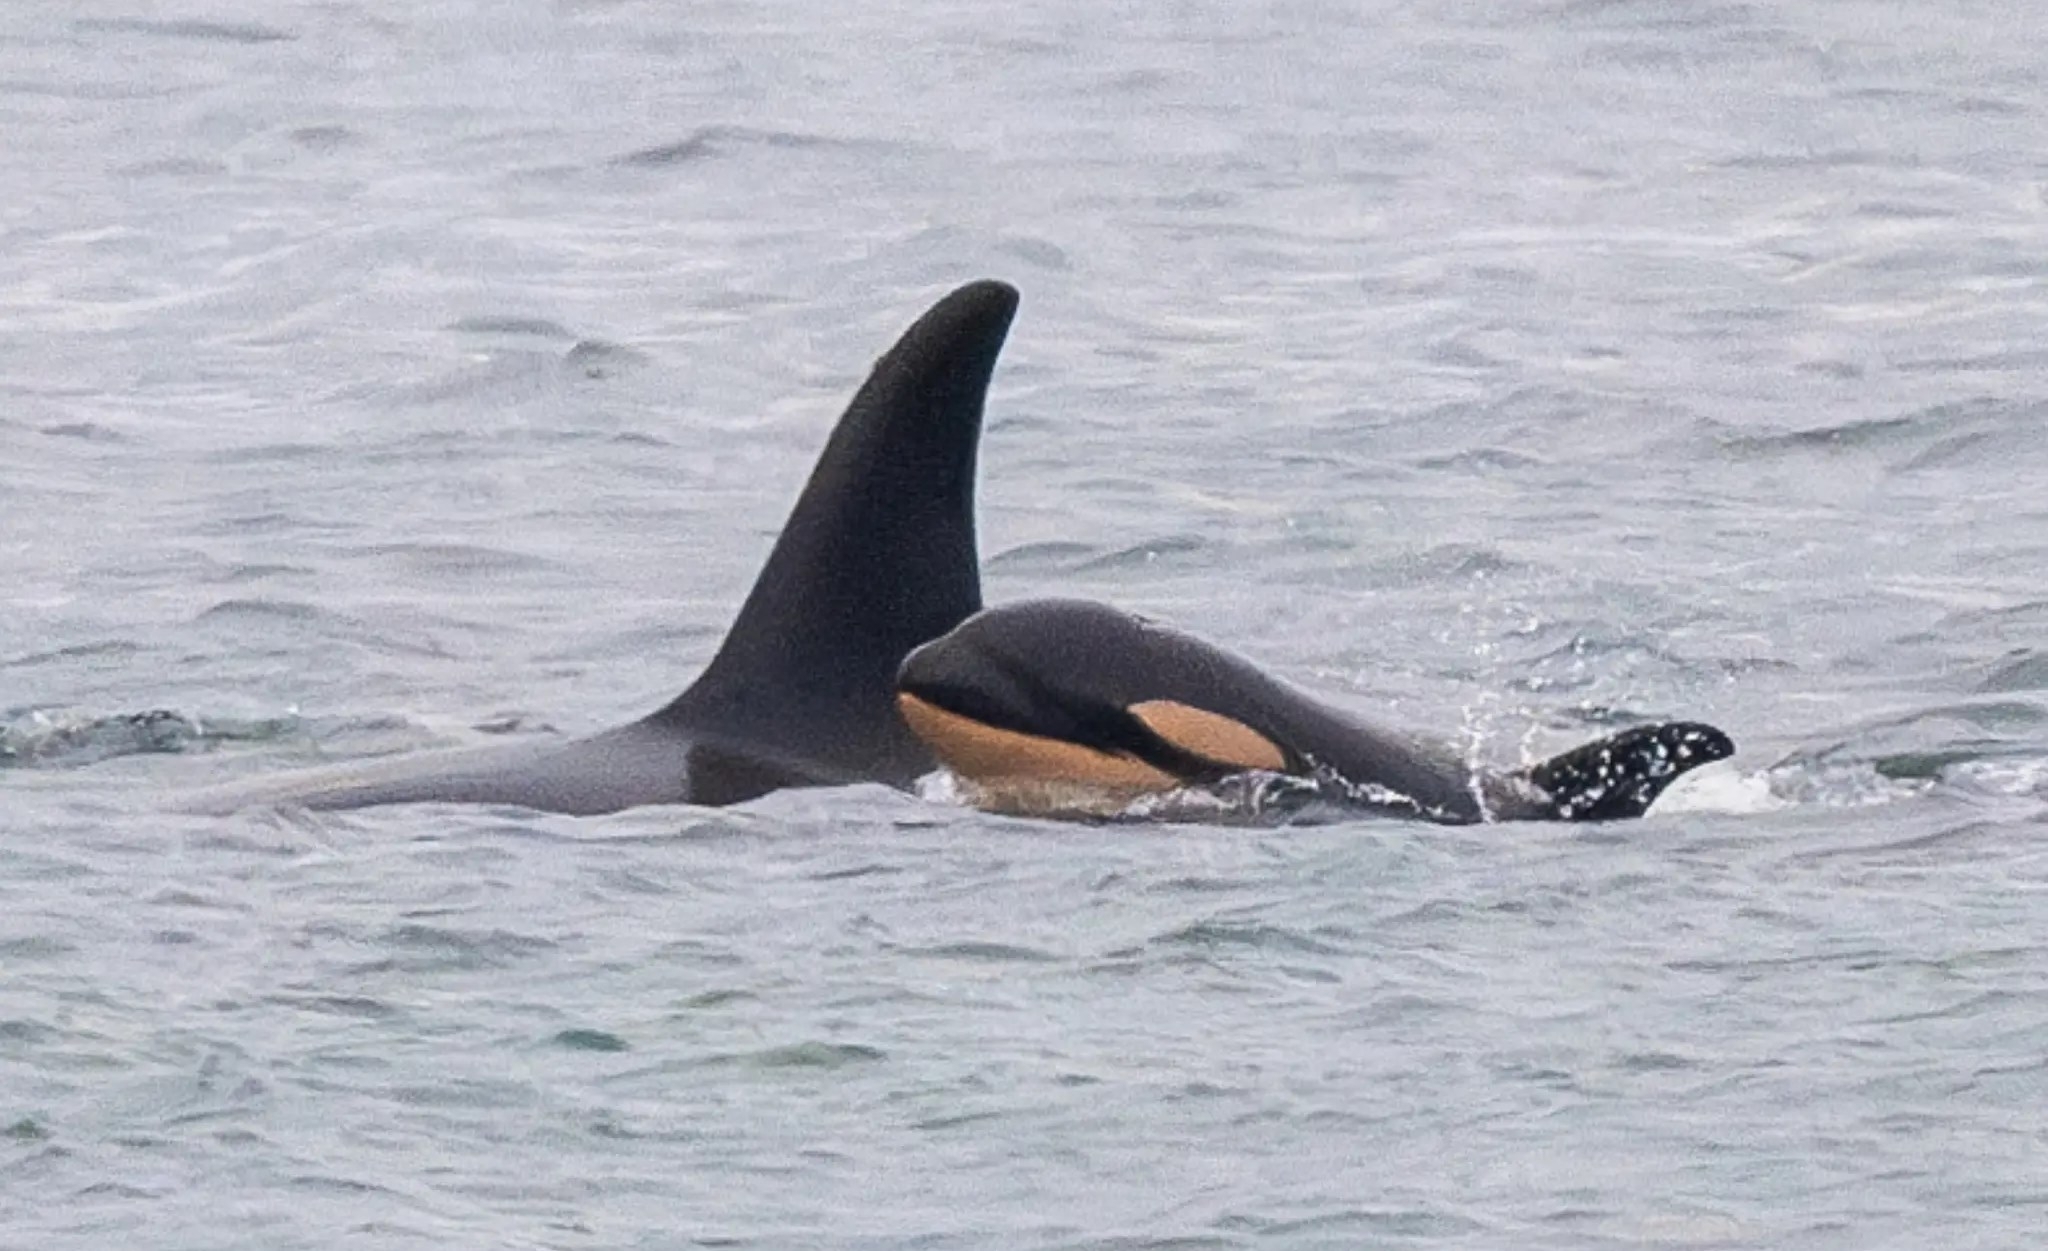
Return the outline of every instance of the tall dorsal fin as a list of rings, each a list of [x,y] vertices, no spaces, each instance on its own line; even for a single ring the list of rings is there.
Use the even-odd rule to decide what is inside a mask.
[[[909,781],[929,766],[929,757],[901,723],[894,706],[895,671],[909,650],[950,630],[982,606],[973,508],[977,453],[986,389],[1019,300],[1014,287],[980,280],[942,298],[880,359],[840,419],[751,591],[715,657],[692,686],[650,719],[733,734],[851,770]]]

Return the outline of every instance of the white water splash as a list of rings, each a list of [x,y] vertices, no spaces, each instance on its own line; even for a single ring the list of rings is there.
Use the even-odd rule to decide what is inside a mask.
[[[1793,806],[1794,801],[1775,792],[1767,774],[1745,773],[1724,762],[1700,768],[1677,779],[1656,799],[1646,816],[1652,817],[1689,813],[1713,813],[1737,815],[1751,815],[1775,811]]]

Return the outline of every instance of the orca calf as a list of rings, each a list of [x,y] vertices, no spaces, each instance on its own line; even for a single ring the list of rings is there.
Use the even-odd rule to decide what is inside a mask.
[[[1075,794],[1124,801],[1256,772],[1316,780],[1348,802],[1445,823],[1515,820],[1598,821],[1641,816],[1672,781],[1698,766],[1732,755],[1733,741],[1713,726],[1683,721],[1634,727],[1522,770],[1479,771],[1458,756],[1324,705],[1239,657],[1187,634],[1105,605],[1077,600],[1038,600],[990,608],[909,654],[898,676],[898,704],[908,725],[990,806],[1022,812],[1060,810]]]
[[[683,693],[642,720],[574,741],[421,754],[297,775],[202,797],[190,806],[214,813],[262,803],[336,810],[405,802],[505,804],[580,816],[662,803],[731,804],[786,787],[876,782],[905,787],[937,766],[932,754],[899,718],[893,699],[896,672],[909,650],[952,629],[982,606],[973,505],[985,394],[1019,299],[1010,285],[984,280],[962,287],[940,300],[882,357],[840,418],[753,588],[712,661]]]

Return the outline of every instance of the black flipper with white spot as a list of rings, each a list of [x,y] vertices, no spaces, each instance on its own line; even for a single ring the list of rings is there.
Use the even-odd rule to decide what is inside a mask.
[[[1678,722],[1642,726],[1578,747],[1531,768],[1525,775],[1548,799],[1552,819],[1571,821],[1600,821],[1640,817],[1672,782],[1693,768],[1729,757],[1735,749],[1731,739],[1723,732],[1704,723]]]

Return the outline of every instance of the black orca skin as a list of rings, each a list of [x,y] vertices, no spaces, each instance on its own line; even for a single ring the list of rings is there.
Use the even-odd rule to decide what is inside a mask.
[[[407,802],[501,804],[580,815],[665,803],[730,804],[785,787],[873,782],[905,786],[936,767],[932,755],[901,721],[894,704],[894,678],[907,652],[959,624],[982,606],[974,515],[977,456],[986,392],[1018,303],[1017,291],[1002,282],[980,280],[939,299],[880,360],[840,418],[756,582],[712,661],[682,694],[641,720],[578,740],[413,755],[276,779],[202,796],[188,807],[218,812],[263,803],[338,810]]]
[[[1335,783],[1353,801],[1446,824],[1501,820],[1606,820],[1641,816],[1670,782],[1694,768],[1733,754],[1733,743],[1720,729],[1692,721],[1636,726],[1522,770],[1480,770],[1454,752],[1326,705],[1245,659],[1178,630],[1100,603],[1050,598],[989,608],[907,656],[899,676],[899,707],[953,771],[984,787],[1066,782],[1128,793],[1153,793],[1257,770]]]

